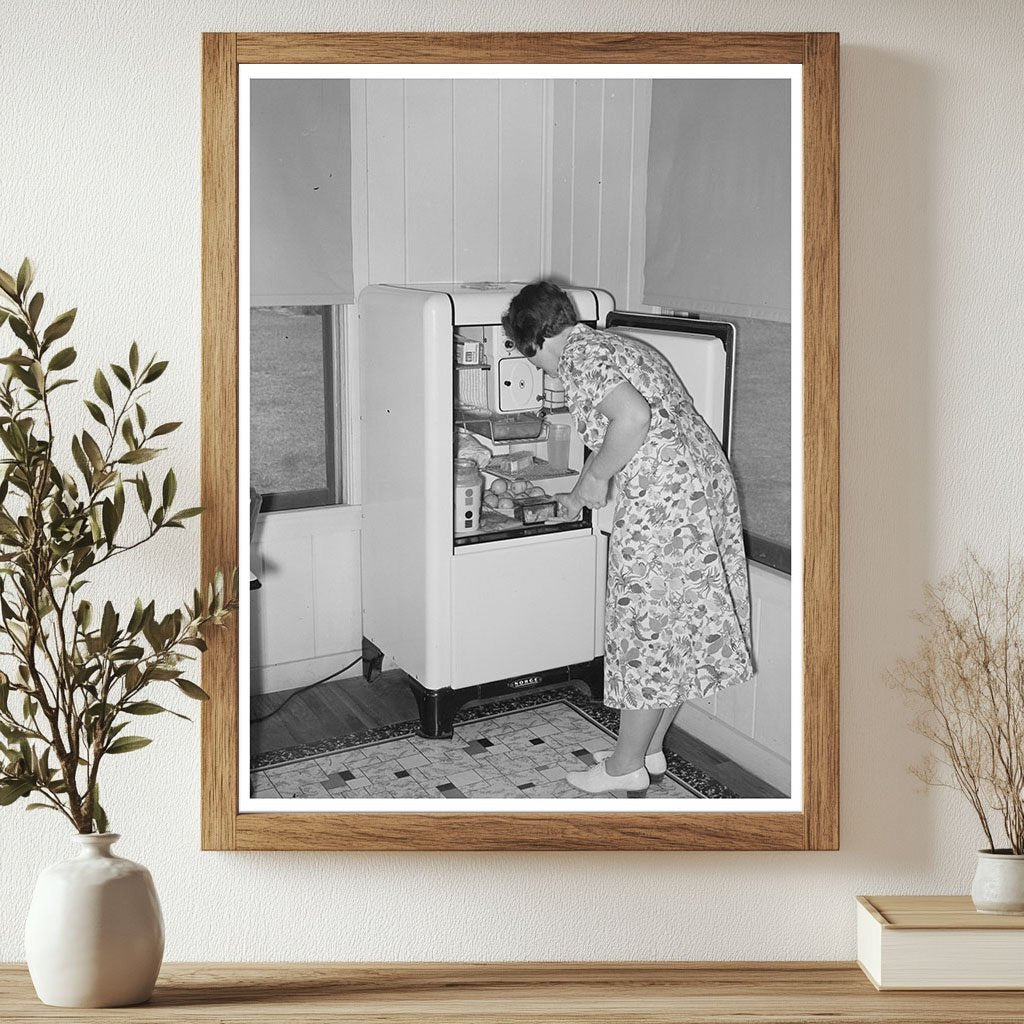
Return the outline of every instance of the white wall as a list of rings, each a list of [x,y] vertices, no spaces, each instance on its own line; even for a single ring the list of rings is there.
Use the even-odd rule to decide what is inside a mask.
[[[543,80],[377,80],[353,81],[351,106],[353,127],[354,276],[357,293],[365,284],[530,279],[541,272],[547,260],[548,89]]]
[[[552,97],[551,190],[552,230],[550,271],[572,285],[603,288],[611,293],[618,309],[649,310],[641,304],[645,227],[647,143],[650,120],[651,81],[601,79],[555,80]]]
[[[24,142],[0,147],[0,266],[32,253],[53,308],[81,307],[73,337],[84,362],[117,357],[133,336],[174,359],[148,411],[189,422],[172,443],[183,498],[197,494],[199,331],[199,32],[204,29],[403,30],[419,29],[838,30],[843,33],[842,170],[842,851],[816,854],[203,854],[198,849],[198,733],[182,722],[155,720],[155,745],[111,765],[106,798],[125,853],[151,866],[165,908],[169,959],[391,959],[848,958],[854,953],[854,895],[863,892],[965,892],[979,835],[964,806],[944,792],[919,793],[903,767],[918,748],[885,673],[909,645],[922,583],[952,564],[968,541],[993,560],[1021,547],[1022,363],[1015,328],[1024,318],[1018,255],[1024,216],[1019,200],[1021,32],[1017,3],[793,1],[783,7],[744,0],[569,1],[556,7],[539,0],[470,9],[451,0],[429,7],[407,0],[344,8],[320,2],[151,4],[14,0],[2,40],[3,127]],[[4,808],[0,812],[1,960],[23,956],[18,923],[26,913],[32,875],[71,845],[58,819]],[[198,561],[195,529],[175,535],[136,562],[136,577],[113,582],[111,593],[128,602],[139,588],[168,603],[191,591]]]
[[[250,595],[250,680],[253,693],[283,691],[314,682],[356,661],[355,665],[342,674],[345,678],[360,675],[362,628],[360,576],[360,506],[328,507],[273,512],[261,516],[251,549],[251,568],[263,585]]]
[[[647,134],[650,116],[650,82],[583,80],[377,80],[352,82],[354,249],[356,291],[368,283],[523,280],[554,272],[572,284],[609,290],[620,308],[640,308],[642,280]]]
[[[674,723],[785,794],[794,792],[792,781],[791,741],[794,712],[792,697],[791,576],[748,560],[755,673],[751,681],[730,687],[702,700],[689,701],[680,708]]]

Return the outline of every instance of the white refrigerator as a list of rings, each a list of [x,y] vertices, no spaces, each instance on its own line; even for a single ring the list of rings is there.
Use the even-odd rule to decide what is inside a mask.
[[[479,282],[462,284],[372,285],[358,299],[361,388],[362,482],[361,561],[364,629],[368,664],[384,656],[406,672],[418,704],[424,736],[450,737],[454,715],[466,701],[576,678],[587,683],[596,700],[602,690],[604,589],[611,506],[592,516],[587,509],[574,523],[551,517],[533,521],[485,508],[477,531],[456,533],[453,465],[459,437],[472,439],[487,484],[520,478],[549,495],[570,490],[586,454],[576,429],[571,430],[568,469],[552,469],[547,462],[548,424],[573,422],[569,411],[552,404],[551,384],[505,338],[499,320],[522,283]],[[669,359],[728,454],[731,425],[735,328],[726,322],[615,311],[611,295],[598,289],[567,288],[582,322],[631,335],[659,349]]]

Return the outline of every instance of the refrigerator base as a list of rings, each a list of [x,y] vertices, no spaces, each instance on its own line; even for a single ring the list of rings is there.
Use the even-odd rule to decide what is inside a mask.
[[[454,718],[461,707],[472,700],[502,696],[518,692],[528,692],[541,686],[578,680],[586,684],[594,701],[603,700],[603,657],[597,657],[588,662],[555,668],[523,677],[515,677],[458,689],[447,687],[436,690],[428,689],[414,679],[410,679],[409,685],[417,704],[420,721],[420,735],[430,739],[450,739],[453,735]]]

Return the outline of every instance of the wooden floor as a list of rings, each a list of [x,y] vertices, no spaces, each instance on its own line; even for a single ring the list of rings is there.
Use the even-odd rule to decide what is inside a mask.
[[[287,691],[255,696],[251,702],[251,751],[254,755],[297,745],[325,740],[417,718],[417,709],[403,672],[396,670],[374,675],[369,684],[361,677],[332,680],[306,690]],[[727,786],[741,798],[777,798],[786,796],[707,745],[674,726],[666,739],[666,747],[689,761],[713,779]]]
[[[397,670],[375,674],[369,684],[361,677],[331,680],[308,690],[286,691],[254,696],[251,701],[251,720],[270,715],[265,721],[251,723],[251,753],[258,754],[300,744],[315,742],[400,722],[415,720],[418,716],[416,704],[403,673]]]

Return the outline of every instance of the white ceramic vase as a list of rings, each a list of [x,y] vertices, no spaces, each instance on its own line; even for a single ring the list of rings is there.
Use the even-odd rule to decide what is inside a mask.
[[[44,1004],[67,1007],[113,1007],[139,1004],[151,996],[162,962],[164,939],[162,914],[151,876],[145,867],[114,855],[110,848],[120,837],[114,833],[73,836],[81,848],[78,856],[43,869],[38,879],[28,914],[26,929],[26,960],[38,996]]]
[[[982,913],[1024,915],[1024,855],[1013,854],[1008,851],[979,851],[977,868],[971,891],[972,898],[976,909]]]

